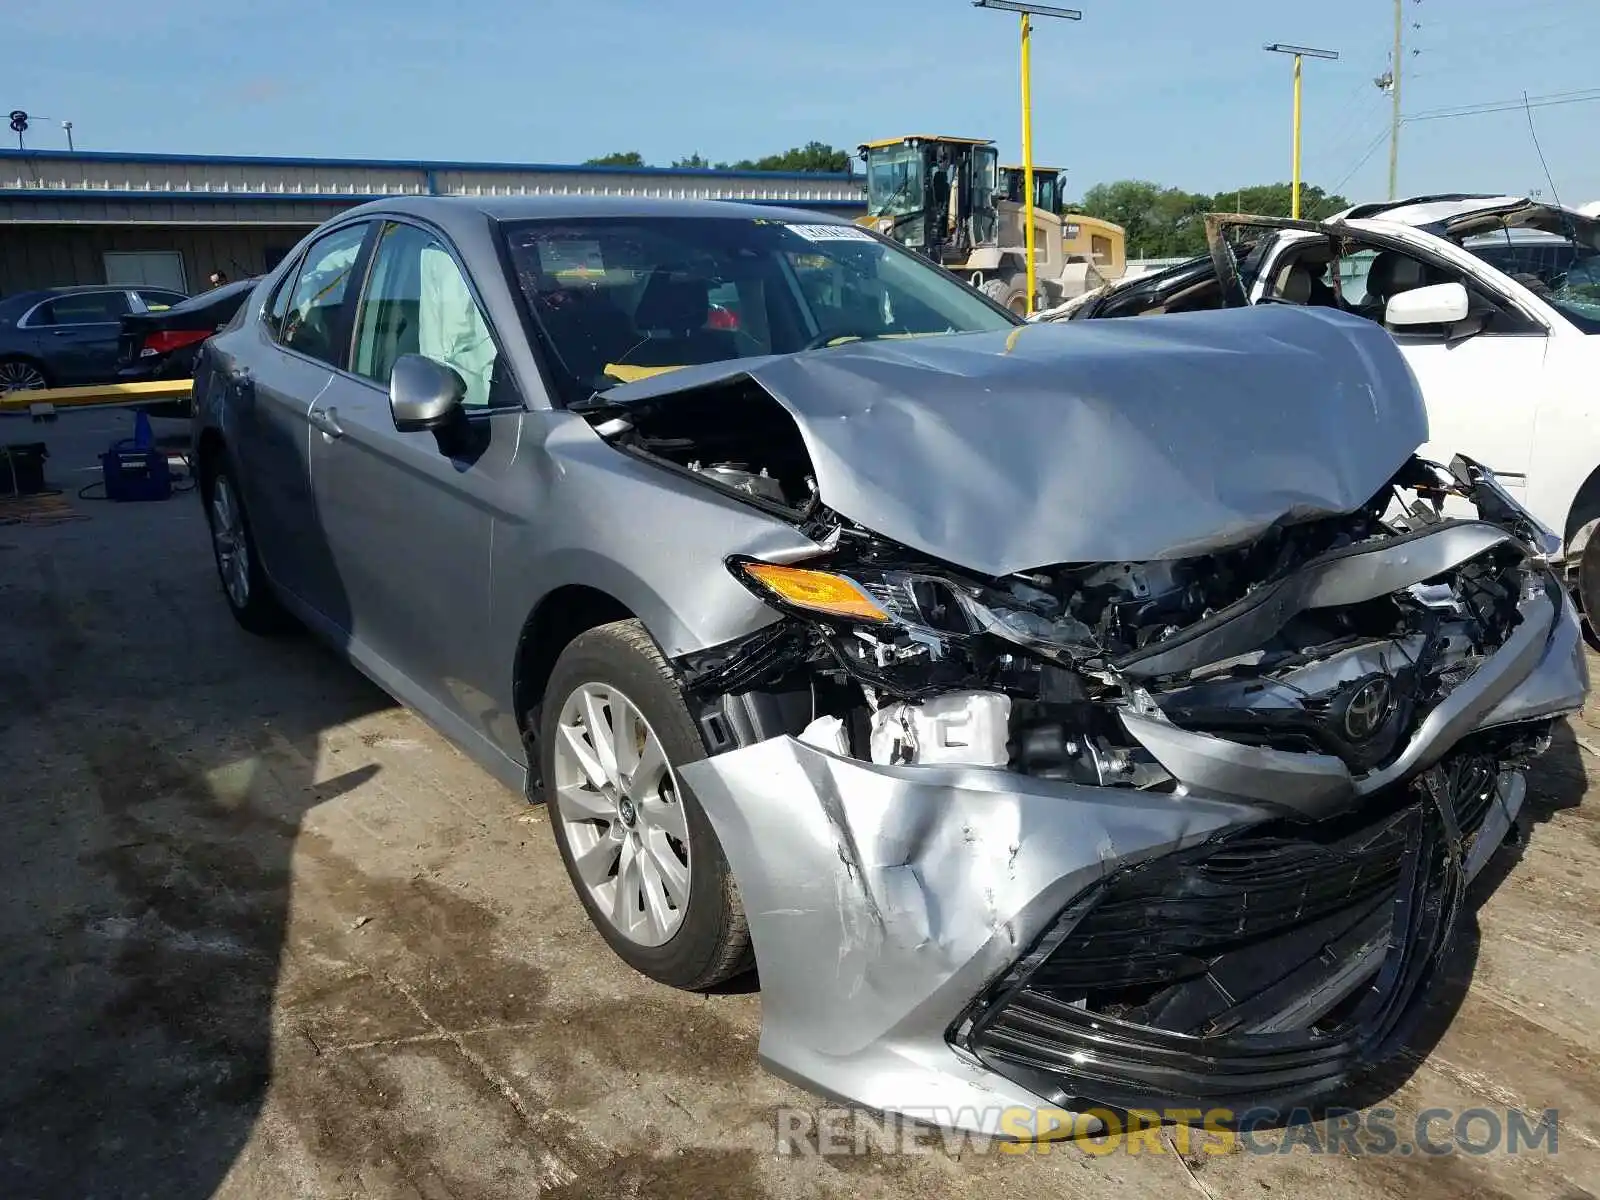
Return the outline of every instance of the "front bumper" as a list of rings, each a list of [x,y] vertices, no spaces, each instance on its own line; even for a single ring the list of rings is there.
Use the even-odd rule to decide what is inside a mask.
[[[1360,884],[1316,909],[1325,926],[1303,921],[1264,932],[1317,947],[1305,971],[1267,982],[1245,1012],[1229,1014],[1209,1038],[1090,1011],[1047,986],[1052,974],[1088,961],[1072,934],[1131,876],[1156,885],[1129,930],[1147,940],[1184,917],[1192,879],[1230,860],[1239,880],[1282,864],[1267,850],[1299,835],[1284,832],[1285,808],[1262,798],[1184,778],[1182,763],[1165,763],[1181,783],[1175,794],[1073,785],[987,768],[881,766],[834,755],[786,736],[771,739],[680,768],[713,825],[741,892],[753,937],[763,991],[762,1061],[775,1072],[826,1096],[878,1110],[999,1136],[1007,1108],[1160,1107],[1206,1098],[1208,1104],[1286,1103],[1335,1091],[1358,1068],[1393,1052],[1430,981],[1431,968],[1453,933],[1463,890],[1507,833],[1523,800],[1520,775],[1509,771],[1472,790],[1473,805],[1417,782],[1447,778],[1457,743],[1488,728],[1546,719],[1580,708],[1588,685],[1576,616],[1557,589],[1529,597],[1519,633],[1478,669],[1485,682],[1442,720],[1420,728],[1405,752],[1410,773],[1373,791],[1351,787],[1307,824],[1327,865],[1341,860]],[[1303,887],[1320,872],[1300,869],[1287,886]],[[1225,904],[1196,911],[1227,920]],[[1232,768],[1208,782],[1238,781]]]

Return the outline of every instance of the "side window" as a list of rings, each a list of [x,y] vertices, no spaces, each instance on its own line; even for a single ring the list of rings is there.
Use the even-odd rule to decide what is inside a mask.
[[[420,354],[456,369],[466,383],[465,404],[472,409],[519,403],[488,326],[457,263],[440,240],[420,227],[390,222],[381,233],[357,322],[352,371],[387,386],[395,361],[404,354]]]
[[[343,353],[339,343],[346,292],[368,225],[363,223],[333,231],[311,245],[293,289],[279,337],[283,345],[332,365],[342,365]]]
[[[34,311],[29,323],[35,326],[63,326],[116,322],[130,310],[126,291],[113,291],[64,294]]]
[[[298,262],[288,268],[277,283],[276,288],[266,307],[264,318],[273,338],[279,338],[298,274],[299,266]]]

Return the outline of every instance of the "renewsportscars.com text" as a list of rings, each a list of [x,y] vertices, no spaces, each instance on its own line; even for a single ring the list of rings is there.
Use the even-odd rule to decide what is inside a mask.
[[[909,1109],[888,1117],[848,1108],[781,1108],[775,1114],[776,1153],[788,1156],[959,1153],[1039,1154],[1052,1152],[1064,1142],[1091,1154],[1288,1154],[1297,1153],[1357,1156],[1558,1153],[1559,1109],[1549,1109],[1535,1116],[1512,1108],[1427,1108],[1408,1118],[1389,1108],[1324,1110],[1316,1120],[1307,1109],[1170,1109],[1118,1113],[1100,1108],[1076,1112],[1061,1109],[1013,1107],[991,1110]],[[966,1131],[975,1126],[995,1131],[993,1135]]]

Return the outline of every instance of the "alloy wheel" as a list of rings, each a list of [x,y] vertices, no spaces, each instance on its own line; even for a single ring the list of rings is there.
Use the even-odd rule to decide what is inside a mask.
[[[690,892],[690,852],[686,818],[670,764],[657,735],[636,705],[614,686],[590,682],[573,690],[561,709],[553,755],[553,797],[576,872],[599,911],[620,935],[641,946],[654,947],[667,943],[681,926]]]
[[[227,477],[219,477],[214,482],[210,510],[213,545],[222,580],[230,600],[237,609],[244,609],[249,601],[249,553],[240,510]]]
[[[30,363],[19,361],[0,362],[0,392],[43,389],[48,385],[42,372]]]

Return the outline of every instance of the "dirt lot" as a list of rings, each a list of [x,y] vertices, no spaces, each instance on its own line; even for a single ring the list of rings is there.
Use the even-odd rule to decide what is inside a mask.
[[[689,997],[652,985],[620,965],[589,926],[559,865],[546,820],[340,662],[308,641],[257,642],[235,629],[219,596],[198,504],[191,498],[134,507],[73,500],[82,521],[0,525],[0,808],[10,822],[0,860],[0,1195],[11,1197],[611,1197],[615,1196],[1068,1197],[1583,1197],[1600,1187],[1600,802],[1587,789],[1600,765],[1578,742],[1600,746],[1600,713],[1561,738],[1537,777],[1528,847],[1502,853],[1488,873],[1499,886],[1477,913],[1417,1054],[1358,1097],[1395,1110],[1401,1134],[1428,1107],[1560,1110],[1557,1149],[1436,1156],[1314,1154],[1291,1138],[1285,1153],[1097,1155],[1070,1146],[1039,1157],[947,1151],[792,1158],[774,1153],[776,1110],[818,1103],[757,1067],[758,992]],[[4,440],[49,439],[52,481],[76,491],[96,450],[130,422],[100,413],[41,428],[0,424]]]

